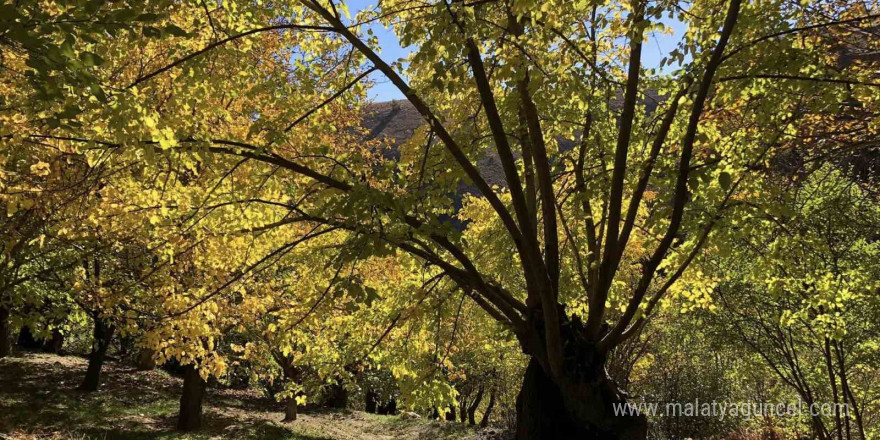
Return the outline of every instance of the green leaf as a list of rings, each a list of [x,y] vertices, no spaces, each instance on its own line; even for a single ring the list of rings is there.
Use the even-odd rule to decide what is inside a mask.
[[[177,26],[172,24],[170,24],[164,27],[164,32],[171,35],[179,37],[185,37],[189,36],[189,33]]]
[[[100,56],[92,52],[84,52],[79,55],[80,59],[86,67],[98,66],[102,65],[105,61]]]

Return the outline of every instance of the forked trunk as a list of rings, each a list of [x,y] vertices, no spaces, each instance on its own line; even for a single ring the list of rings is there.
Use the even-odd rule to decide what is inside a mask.
[[[574,379],[572,374],[567,375],[565,385],[561,387],[546,373],[537,361],[533,358],[528,365],[521,390],[517,398],[517,421],[515,440],[645,440],[647,433],[647,422],[645,417],[640,415],[615,415],[615,405],[625,405],[625,401],[617,392],[616,387],[604,373],[604,368],[589,368],[581,370],[578,379]]]
[[[195,365],[189,364],[184,367],[184,377],[183,388],[180,401],[180,408],[177,429],[181,431],[191,431],[198,430],[202,425],[203,402],[207,384],[200,374]]]
[[[0,359],[11,355],[12,349],[12,344],[11,337],[12,331],[9,316],[9,310],[4,306],[0,306]]]
[[[80,387],[80,390],[90,392],[97,391],[100,383],[100,375],[107,351],[110,345],[115,329],[112,325],[107,325],[103,319],[96,317],[94,320],[94,338],[92,351],[89,357],[89,362],[84,380]]]

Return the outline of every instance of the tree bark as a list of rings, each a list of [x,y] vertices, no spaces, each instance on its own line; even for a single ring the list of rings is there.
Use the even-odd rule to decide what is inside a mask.
[[[80,390],[90,392],[97,391],[99,387],[100,375],[107,351],[110,345],[113,335],[115,331],[115,327],[106,323],[102,318],[96,316],[94,319],[94,327],[93,334],[94,338],[92,350],[89,357],[89,362],[84,380],[80,387]]]
[[[348,391],[340,381],[336,382],[325,387],[326,396],[323,403],[325,407],[339,409],[343,409],[347,408],[349,395]]]
[[[489,402],[480,422],[480,427],[484,428],[488,427],[490,420],[490,416],[494,408],[496,401],[496,390],[493,388],[490,394]]]
[[[365,412],[375,414],[378,410],[378,394],[374,391],[370,390],[365,393]]]
[[[295,398],[290,398],[285,401],[285,415],[282,422],[292,422],[297,420],[298,412],[298,406]]]
[[[834,406],[834,417],[837,436],[837,440],[843,440],[843,425],[840,412],[838,405],[840,401],[839,396],[836,378],[832,364],[830,345],[830,340],[826,336],[824,344],[826,367],[832,391],[832,395]]]
[[[474,400],[467,410],[467,417],[469,425],[476,425],[475,418],[475,413],[478,407],[482,400],[484,393],[484,388],[482,385],[479,389],[477,394]]]
[[[37,341],[33,334],[28,326],[22,326],[19,333],[18,344],[22,349],[31,350],[36,350],[41,349],[42,345],[41,343]]]
[[[617,391],[615,386],[605,374],[601,363],[597,367],[580,369],[578,379],[566,377],[564,386],[560,387],[544,370],[536,359],[532,358],[527,368],[522,387],[516,401],[517,417],[516,440],[644,440],[647,435],[647,419],[642,415],[615,415],[614,405],[625,405],[625,401]]]
[[[383,403],[380,403],[378,407],[378,414],[383,415],[393,415],[397,413],[397,404],[396,399],[391,399]]]
[[[192,431],[200,429],[202,424],[203,402],[207,384],[194,364],[184,365],[184,378],[182,394],[181,393],[179,416],[177,425],[177,429],[181,431]]]
[[[281,360],[283,360],[282,369],[286,381],[296,383],[301,381],[302,372],[299,367],[294,366],[291,359],[286,357]],[[298,410],[296,399],[297,395],[289,397],[285,402],[285,415],[282,422],[292,422],[297,420]]]
[[[12,345],[11,336],[12,332],[10,320],[9,321],[10,314],[8,308],[4,306],[0,306],[0,359],[12,355]]]
[[[462,398],[460,402],[459,411],[459,415],[461,423],[463,424],[467,423],[467,400],[468,396],[462,396]]]
[[[449,411],[446,413],[445,418],[448,421],[455,421],[456,419],[456,412],[455,405],[451,404],[449,407]]]

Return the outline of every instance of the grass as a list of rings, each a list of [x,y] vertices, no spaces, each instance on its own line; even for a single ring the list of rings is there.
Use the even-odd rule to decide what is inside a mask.
[[[423,419],[405,420],[396,416],[381,416],[355,411],[303,410],[295,423],[279,423],[283,416],[278,405],[246,390],[210,389],[206,398],[203,429],[194,433],[179,433],[175,429],[181,380],[159,370],[144,372],[110,362],[104,366],[101,389],[94,393],[84,393],[76,390],[86,368],[86,360],[76,357],[67,357],[38,353],[26,353],[20,357],[0,359],[0,438],[20,440],[116,440],[155,440],[172,439],[217,440],[475,440],[482,437],[472,429],[456,423],[446,423]]]

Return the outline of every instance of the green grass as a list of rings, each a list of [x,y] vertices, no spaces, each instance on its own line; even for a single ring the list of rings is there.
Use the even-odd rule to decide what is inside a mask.
[[[288,424],[280,423],[282,414],[276,404],[247,391],[210,389],[206,399],[202,430],[194,433],[182,433],[175,430],[181,381],[161,371],[140,372],[128,367],[109,363],[103,372],[101,389],[93,394],[76,391],[86,366],[85,359],[34,353],[0,360],[0,438],[68,440],[161,440],[165,439],[224,440],[458,440],[474,439],[474,429],[457,423],[438,422],[425,419],[407,420],[394,416],[383,416],[354,411],[334,411],[322,410],[304,411],[296,422]]]

